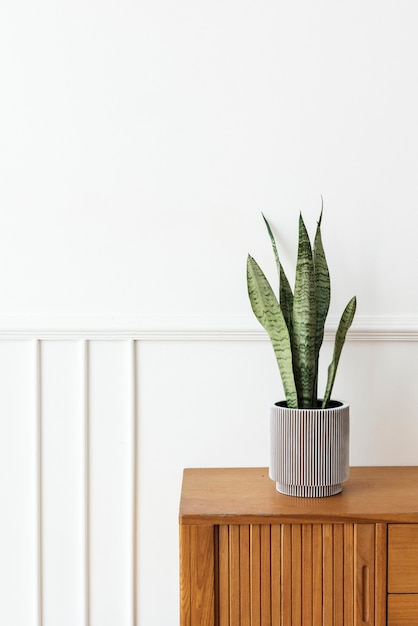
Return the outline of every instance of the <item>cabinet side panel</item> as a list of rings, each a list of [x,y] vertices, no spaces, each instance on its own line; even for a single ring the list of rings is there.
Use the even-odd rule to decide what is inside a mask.
[[[191,586],[191,626],[198,624],[201,626],[213,626],[215,622],[214,597],[214,526],[191,526],[190,531],[191,556],[190,560]]]
[[[191,600],[190,593],[191,588],[190,571],[190,526],[186,526],[180,525],[180,626],[190,626],[190,618],[191,620],[190,609]]]

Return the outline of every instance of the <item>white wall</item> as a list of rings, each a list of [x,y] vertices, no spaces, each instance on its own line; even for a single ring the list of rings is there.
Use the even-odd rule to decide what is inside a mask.
[[[312,233],[324,195],[323,237],[334,285],[330,329],[351,295],[358,295],[358,317],[342,357],[335,393],[351,403],[351,460],[353,464],[416,464],[418,431],[416,377],[418,314],[416,244],[418,181],[417,5],[412,0],[297,1],[118,1],[32,2],[4,0],[0,7],[0,491],[1,495],[0,542],[0,622],[15,626],[129,626],[178,625],[177,511],[182,467],[197,465],[267,465],[267,408],[282,392],[271,349],[252,316],[246,295],[245,260],[249,251],[273,274],[274,264],[260,215],[262,210],[273,222],[290,277],[300,209]],[[327,340],[324,350],[324,369],[332,344]]]

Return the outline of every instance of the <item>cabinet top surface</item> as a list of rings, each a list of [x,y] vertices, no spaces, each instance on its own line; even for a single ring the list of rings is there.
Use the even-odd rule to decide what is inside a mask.
[[[350,477],[343,485],[342,494],[324,498],[301,498],[283,495],[276,491],[275,484],[269,477],[267,468],[234,468],[188,469],[184,470],[180,507],[180,524],[272,523],[293,522],[302,519],[310,523],[332,521],[351,522],[370,521],[379,522],[418,523],[418,466],[400,467],[388,467],[350,467]]]

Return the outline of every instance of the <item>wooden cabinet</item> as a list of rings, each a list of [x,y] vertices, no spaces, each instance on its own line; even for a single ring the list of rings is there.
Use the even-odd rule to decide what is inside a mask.
[[[352,468],[341,495],[319,499],[300,499],[279,494],[264,468],[194,469],[185,470],[180,508],[180,626],[418,626],[418,467]]]

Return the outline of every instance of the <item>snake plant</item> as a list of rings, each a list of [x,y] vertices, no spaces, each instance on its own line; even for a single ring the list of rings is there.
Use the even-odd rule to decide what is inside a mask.
[[[321,237],[322,209],[315,234],[313,250],[301,213],[299,217],[299,236],[295,286],[293,293],[280,261],[273,232],[267,219],[263,217],[270,239],[274,254],[279,278],[279,300],[276,296],[269,282],[254,258],[248,255],[247,264],[247,283],[249,297],[253,312],[268,334],[274,350],[283,384],[287,404],[288,408],[326,408],[329,404],[338,364],[348,330],[353,320],[356,308],[356,297],[351,298],[343,313],[336,334],[332,360],[328,369],[328,379],[322,401],[318,400],[318,376],[319,354],[323,340],[325,323],[330,303],[330,277]]]

